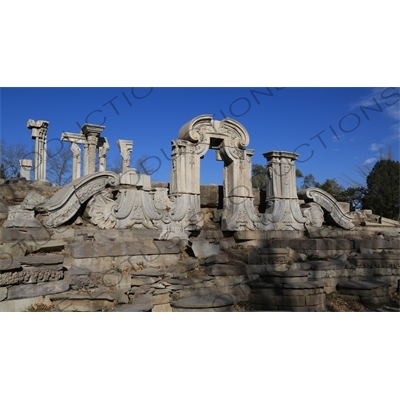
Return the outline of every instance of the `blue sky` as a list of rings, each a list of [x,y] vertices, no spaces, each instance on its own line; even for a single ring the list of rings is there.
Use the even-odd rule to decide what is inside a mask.
[[[108,154],[109,164],[119,157],[116,139],[133,139],[132,166],[138,157],[145,155],[150,157],[146,164],[156,169],[151,179],[157,181],[169,181],[171,140],[176,139],[180,127],[191,119],[201,114],[214,114],[214,119],[221,120],[225,116],[238,120],[250,134],[250,149],[254,149],[253,163],[266,165],[262,153],[272,150],[297,151],[300,155],[297,166],[304,174],[312,173],[320,183],[329,178],[336,178],[340,184],[347,186],[347,176],[360,181],[358,167],[365,165],[372,167],[379,157],[380,147],[385,151],[391,144],[395,160],[399,160],[399,138],[400,96],[398,88],[383,87],[379,88],[277,88],[271,87],[241,88],[181,88],[154,87],[78,88],[50,88],[2,88],[0,93],[1,99],[1,135],[9,143],[33,143],[26,125],[28,119],[43,119],[49,121],[48,141],[58,140],[63,131],[79,132],[79,127],[86,122],[106,125],[102,135],[108,138],[111,148]],[[215,151],[209,150],[201,164],[201,183],[222,184],[222,163],[215,161]]]

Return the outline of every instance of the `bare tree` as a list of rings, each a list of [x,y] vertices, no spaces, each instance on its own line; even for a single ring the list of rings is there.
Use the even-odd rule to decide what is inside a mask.
[[[0,141],[0,165],[3,165],[2,171],[2,175],[5,176],[5,179],[9,179],[15,177],[19,177],[20,167],[19,160],[24,159],[33,159],[34,151],[30,149],[28,145],[22,144],[20,143],[9,145],[3,137]]]
[[[47,155],[47,179],[53,183],[58,186],[63,186],[71,182],[72,178],[72,154],[69,146],[64,142],[57,140],[52,141],[48,142]]]

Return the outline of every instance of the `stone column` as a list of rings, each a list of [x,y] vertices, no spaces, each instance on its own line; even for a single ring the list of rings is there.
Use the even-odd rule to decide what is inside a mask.
[[[85,136],[87,145],[85,148],[85,169],[86,174],[91,174],[96,172],[96,150],[98,143],[99,137],[102,131],[104,130],[105,126],[96,125],[90,124],[86,124],[82,126],[82,132]]]
[[[47,133],[49,122],[41,120],[35,121],[30,119],[27,123],[27,127],[32,130],[31,138],[35,140],[35,180],[46,180],[47,143]]]
[[[130,161],[131,163],[130,154],[133,149],[133,141],[131,140],[117,140],[117,144],[121,154],[122,160],[123,158],[122,171],[123,173],[127,172],[130,167]]]
[[[98,146],[99,152],[99,171],[106,171],[106,155],[110,148],[107,138],[99,138]]]
[[[78,179],[81,175],[81,150],[78,144],[73,142],[72,144],[71,142],[71,150],[73,154],[73,163],[72,180]]]
[[[297,194],[295,167],[294,162],[299,156],[297,153],[282,151],[272,151],[262,154],[267,159],[268,177],[266,198],[267,208],[266,213],[271,217],[269,218],[275,225],[275,230],[296,230],[300,231],[304,230],[304,225],[305,219],[302,214],[299,204]]]
[[[19,160],[20,170],[20,177],[25,179],[30,180],[30,174],[32,166],[32,160],[28,160],[24,159],[26,160]]]

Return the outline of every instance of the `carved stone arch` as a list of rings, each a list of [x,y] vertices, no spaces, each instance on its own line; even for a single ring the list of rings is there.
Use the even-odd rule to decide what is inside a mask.
[[[198,204],[198,210],[190,210],[200,214],[200,160],[210,148],[217,151],[217,159],[224,161],[224,210],[222,218],[223,229],[229,230],[256,229],[254,221],[255,211],[251,212],[252,216],[250,219],[248,210],[253,210],[253,195],[251,179],[251,158],[255,151],[245,149],[250,141],[248,132],[239,122],[229,118],[225,118],[221,121],[213,120],[213,114],[205,114],[197,117],[184,124],[178,134],[178,140],[172,141],[172,165],[170,195],[193,196],[192,204]]]
[[[203,114],[191,120],[182,126],[178,134],[178,138],[182,140],[186,140],[193,143],[206,145],[208,147],[205,151],[209,148],[217,149],[223,146],[243,149],[249,144],[250,140],[248,132],[239,122],[229,118],[226,118],[221,121],[213,120],[213,114]]]

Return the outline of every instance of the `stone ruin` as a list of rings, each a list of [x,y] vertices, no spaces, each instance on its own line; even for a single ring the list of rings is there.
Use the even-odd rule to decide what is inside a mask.
[[[56,310],[96,311],[113,309],[120,311],[230,311],[240,302],[247,302],[258,309],[276,311],[326,311],[326,296],[333,292],[347,299],[377,305],[388,303],[398,288],[400,277],[399,222],[379,218],[366,210],[350,212],[348,205],[337,202],[330,194],[316,187],[297,191],[295,171],[296,152],[270,151],[263,154],[268,165],[267,188],[264,194],[252,188],[251,174],[253,150],[246,149],[250,141],[249,134],[240,123],[229,118],[219,121],[213,120],[211,115],[201,115],[186,123],[172,142],[172,165],[169,185],[152,182],[149,175],[139,173],[130,166],[131,140],[116,141],[123,160],[121,175],[106,170],[105,155],[110,147],[106,138],[101,137],[104,126],[85,124],[79,134],[63,132],[61,139],[70,143],[73,156],[73,181],[46,198],[29,190],[21,205],[4,205],[3,216],[8,216],[1,231],[0,288],[0,310],[19,311],[40,304]],[[200,185],[200,160],[210,149],[215,150],[217,160],[223,161],[224,187]],[[49,123],[29,121],[27,126],[36,131],[38,154],[45,152],[45,129]],[[85,149],[82,177],[80,144]],[[45,180],[45,170],[34,177]],[[96,173],[96,153],[99,157],[99,169]]]

